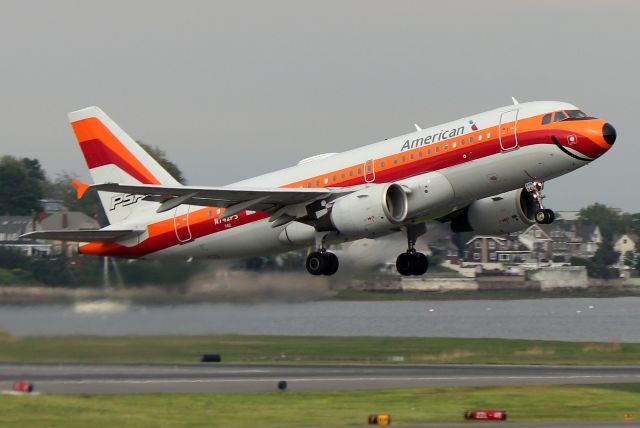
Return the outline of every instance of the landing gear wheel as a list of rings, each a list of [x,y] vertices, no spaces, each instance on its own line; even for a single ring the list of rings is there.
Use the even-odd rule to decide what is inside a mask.
[[[536,211],[535,218],[536,222],[540,224],[549,224],[553,222],[555,218],[555,214],[552,210],[548,209],[540,209]]]
[[[413,275],[419,276],[423,275],[427,272],[429,265],[428,258],[422,253],[417,252],[413,254]]]
[[[328,263],[326,269],[323,273],[325,275],[329,276],[334,274],[337,272],[339,265],[339,261],[337,257],[334,253],[328,252],[324,254],[327,259]]]
[[[403,276],[407,276],[412,275],[413,271],[413,253],[403,253],[398,256],[396,262],[396,267],[398,272]]]
[[[306,263],[306,267],[309,273],[313,275],[322,275],[327,268],[329,261],[325,253],[316,252],[312,252],[307,258]]]
[[[404,276],[409,276],[411,275],[420,276],[426,273],[429,265],[427,257],[423,253],[415,252],[407,252],[399,255],[396,261],[396,267],[399,273]]]
[[[313,275],[332,275],[336,273],[339,266],[339,262],[337,257],[334,253],[326,252],[312,252],[307,258],[306,263],[306,267],[309,273]]]

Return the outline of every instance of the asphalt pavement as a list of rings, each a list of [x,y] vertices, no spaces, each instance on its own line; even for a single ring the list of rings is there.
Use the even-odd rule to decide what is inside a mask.
[[[199,364],[86,364],[64,363],[0,363],[0,390],[9,390],[15,380],[33,381],[37,391],[44,393],[77,394],[166,393],[201,392],[256,392],[277,390],[278,381],[287,381],[287,391],[322,391],[416,387],[434,387],[563,384],[640,383],[640,366],[544,366],[522,365],[363,365],[359,364],[295,365],[258,365],[207,363]]]

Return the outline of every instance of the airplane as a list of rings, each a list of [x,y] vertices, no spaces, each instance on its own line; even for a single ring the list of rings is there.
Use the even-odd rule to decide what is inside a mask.
[[[522,230],[535,222],[549,224],[555,219],[554,211],[543,206],[543,190],[545,182],[587,165],[608,151],[616,140],[616,130],[608,122],[588,115],[571,103],[550,101],[520,103],[513,97],[513,104],[425,129],[415,124],[415,132],[340,153],[326,153],[304,159],[294,166],[221,187],[187,186],[178,182],[97,106],[69,113],[70,122],[90,172],[93,184],[73,181],[79,199],[88,191],[97,191],[110,225],[98,230],[71,230],[37,231],[25,234],[24,238],[76,241],[82,254],[140,259],[193,258],[237,258],[310,248],[305,267],[311,275],[334,275],[340,266],[337,256],[326,249],[331,245],[366,238],[377,238],[399,231],[406,233],[408,250],[397,257],[396,269],[403,276],[426,274],[429,264],[428,258],[415,248],[416,239],[426,232],[425,221],[449,222],[453,231],[473,231],[479,234],[498,235]]]

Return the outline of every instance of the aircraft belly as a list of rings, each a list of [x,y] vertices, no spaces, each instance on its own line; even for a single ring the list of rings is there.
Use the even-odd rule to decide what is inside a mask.
[[[584,165],[584,163],[579,165],[550,145],[535,145],[520,148],[509,152],[500,153],[465,164],[455,166],[441,171],[452,185],[456,196],[456,202],[472,201],[522,187],[526,182],[531,181],[533,177],[544,180],[549,180]]]
[[[186,243],[168,248],[154,254],[155,258],[187,258],[191,257],[198,258],[219,259],[236,258],[285,252],[300,247],[290,244],[281,242],[278,237],[285,226],[273,228],[266,218],[257,221],[207,235]]]

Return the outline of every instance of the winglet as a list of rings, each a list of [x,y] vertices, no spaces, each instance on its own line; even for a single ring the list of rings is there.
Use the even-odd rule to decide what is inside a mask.
[[[84,195],[89,188],[91,184],[84,183],[77,180],[71,180],[71,184],[76,188],[77,195],[77,199],[80,200]]]

